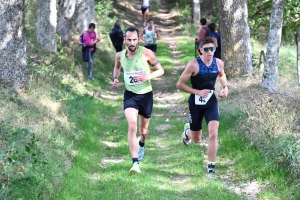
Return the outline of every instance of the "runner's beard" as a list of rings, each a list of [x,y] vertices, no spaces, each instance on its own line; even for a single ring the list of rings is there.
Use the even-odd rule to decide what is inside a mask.
[[[128,48],[131,52],[135,52],[137,48],[136,46],[129,46]],[[133,48],[135,49],[132,49]]]

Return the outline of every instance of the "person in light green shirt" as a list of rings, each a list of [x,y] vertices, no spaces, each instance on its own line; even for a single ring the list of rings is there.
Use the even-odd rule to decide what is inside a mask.
[[[124,74],[125,89],[124,96],[124,111],[128,124],[128,142],[133,164],[129,172],[132,174],[140,173],[139,161],[143,159],[144,155],[145,141],[148,134],[148,128],[152,112],[153,102],[153,96],[151,83],[151,79],[164,75],[164,71],[161,65],[158,61],[154,53],[150,50],[140,46],[138,46],[139,38],[139,31],[134,27],[129,27],[125,32],[125,43],[127,48],[116,54],[113,76],[113,87],[115,88],[119,87],[119,82],[118,78],[121,72],[121,67],[123,68]],[[157,70],[150,74],[150,68],[149,64]],[[136,137],[138,126],[138,118],[139,120],[139,127],[140,137]]]

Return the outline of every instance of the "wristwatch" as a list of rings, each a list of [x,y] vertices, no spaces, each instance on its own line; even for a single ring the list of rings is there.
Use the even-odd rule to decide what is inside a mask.
[[[228,85],[224,85],[223,88],[223,90],[226,86],[229,90],[229,86]]]
[[[111,80],[114,81],[115,79],[119,79],[116,77],[115,77]]]

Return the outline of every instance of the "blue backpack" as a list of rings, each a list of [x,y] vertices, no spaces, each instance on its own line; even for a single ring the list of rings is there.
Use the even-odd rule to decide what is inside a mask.
[[[207,28],[205,27],[204,27],[206,30],[206,37],[211,37],[212,35],[211,31]]]

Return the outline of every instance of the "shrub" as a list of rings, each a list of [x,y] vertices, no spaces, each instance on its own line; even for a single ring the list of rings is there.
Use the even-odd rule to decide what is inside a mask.
[[[252,145],[256,145],[265,151],[266,155],[276,157],[276,162],[284,166],[289,171],[292,176],[299,176],[300,168],[300,137],[299,133],[300,129],[300,117],[299,113],[300,105],[299,95],[295,94],[294,97],[287,94],[270,94],[263,92],[257,92],[250,97],[251,103],[243,105],[242,108],[243,112],[247,115],[247,122],[242,122],[241,127],[247,131],[246,135],[250,140]]]

